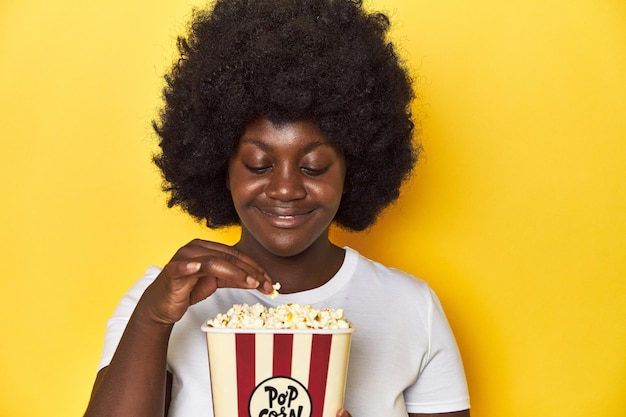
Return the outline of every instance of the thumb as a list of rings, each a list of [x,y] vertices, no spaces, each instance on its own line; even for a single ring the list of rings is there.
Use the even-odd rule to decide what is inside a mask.
[[[347,410],[342,408],[337,412],[336,417],[351,417],[351,416]]]

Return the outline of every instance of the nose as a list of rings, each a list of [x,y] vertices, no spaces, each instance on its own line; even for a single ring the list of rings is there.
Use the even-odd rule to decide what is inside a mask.
[[[305,197],[307,193],[303,181],[303,179],[299,170],[288,166],[278,167],[277,165],[269,176],[269,181],[266,186],[265,193],[270,198],[282,201],[289,201],[301,199]]]

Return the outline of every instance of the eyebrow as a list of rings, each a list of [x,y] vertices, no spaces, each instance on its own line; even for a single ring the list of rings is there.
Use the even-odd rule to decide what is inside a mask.
[[[239,143],[247,143],[252,144],[260,148],[265,151],[272,151],[273,147],[269,145],[265,142],[259,139],[255,138],[242,138]],[[316,141],[307,144],[301,149],[305,153],[311,152],[313,150],[321,146],[327,146],[332,147],[332,144],[328,142]]]

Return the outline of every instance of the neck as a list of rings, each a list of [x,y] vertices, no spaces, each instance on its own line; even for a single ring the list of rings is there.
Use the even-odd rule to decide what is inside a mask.
[[[303,251],[297,254],[289,256],[281,256],[270,252],[258,244],[257,240],[247,239],[243,233],[242,238],[234,247],[256,260],[267,272],[274,283],[280,282],[281,286],[280,292],[285,294],[304,291],[319,287],[329,281],[336,273],[342,265],[345,254],[345,250],[331,243],[327,235],[325,239],[319,239]]]

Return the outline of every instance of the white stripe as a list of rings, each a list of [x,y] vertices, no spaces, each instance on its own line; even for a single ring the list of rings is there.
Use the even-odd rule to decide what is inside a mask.
[[[324,404],[323,417],[334,417],[336,413],[343,405],[345,384],[347,372],[349,350],[350,348],[351,333],[345,334],[334,334],[332,339],[330,355],[327,381]]]
[[[216,381],[213,387],[213,397],[214,411],[216,416],[238,416],[237,385],[236,360],[236,353],[235,334],[219,333],[207,333],[207,337],[208,343],[211,381]]]
[[[256,385],[260,384],[264,380],[271,377],[273,373],[273,334],[265,333],[257,333],[255,336],[256,340],[255,347],[255,381]]]
[[[295,334],[293,341],[292,370],[292,378],[300,382],[304,386],[308,388],[310,361],[312,341],[312,334]]]

